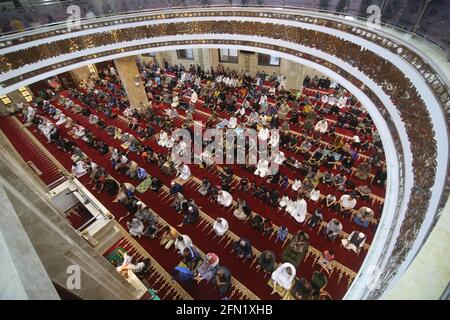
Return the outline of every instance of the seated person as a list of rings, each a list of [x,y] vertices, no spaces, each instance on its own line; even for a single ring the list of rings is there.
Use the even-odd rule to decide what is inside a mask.
[[[127,226],[129,230],[130,235],[132,236],[136,236],[139,238],[143,235],[144,231],[144,225],[139,219],[135,218],[133,218],[131,222],[127,222]]]
[[[268,161],[264,159],[260,159],[257,164],[257,168],[254,173],[254,174],[259,176],[262,178],[270,174],[269,166],[269,162]]]
[[[345,216],[349,216],[350,214],[351,209],[353,209],[356,205],[356,199],[355,199],[349,194],[347,195],[342,195],[340,199],[340,209],[343,215]]]
[[[357,212],[353,219],[354,222],[359,225],[365,228],[367,228],[374,217],[374,211],[371,209],[367,207],[363,206]]]
[[[370,200],[371,189],[366,185],[362,185],[355,188],[357,195],[359,195],[362,200],[366,200],[366,201]]]
[[[214,278],[218,268],[219,264],[219,258],[216,254],[212,253],[207,253],[203,262],[197,270],[197,275],[195,279],[198,283],[199,283],[204,280],[208,282]]]
[[[340,221],[335,218],[333,218],[333,219],[329,221],[324,232],[325,236],[330,240],[333,241],[337,239],[340,235],[343,229],[343,227]]]
[[[322,253],[322,257],[319,263],[328,275],[330,275],[330,274],[333,269],[332,261],[335,259],[334,252],[333,250],[326,250]]]
[[[272,273],[271,278],[273,282],[273,290],[270,295],[272,295],[277,292],[278,286],[285,290],[290,290],[292,286],[296,273],[296,269],[295,268],[292,264],[288,263],[283,263]]]
[[[321,291],[321,290],[325,288],[328,282],[327,279],[324,274],[318,271],[314,271],[313,274],[311,282],[312,292],[312,296],[316,298],[320,295]]]
[[[320,224],[323,220],[323,212],[321,208],[316,208],[313,215],[308,219],[308,225],[310,228],[314,228],[316,225]]]
[[[252,256],[252,246],[250,241],[246,239],[242,238],[241,238],[234,243],[232,251],[236,254],[238,258],[247,259],[251,258]]]
[[[184,210],[184,217],[182,223],[178,225],[178,227],[182,228],[184,224],[193,224],[198,221],[199,217],[199,210],[197,206],[195,205],[189,204]]]
[[[239,198],[237,201],[236,208],[233,212],[233,214],[237,219],[242,220],[246,220],[251,214],[251,210],[244,199]]]
[[[208,194],[211,190],[211,184],[205,177],[202,182],[202,184],[198,190],[199,193],[204,196],[207,196]]]
[[[286,226],[282,226],[278,229],[277,234],[276,242],[278,240],[284,242],[289,234],[288,229]]]
[[[229,228],[229,225],[227,221],[223,218],[219,218],[221,217],[217,218],[213,225],[213,228],[215,232],[218,236],[223,236]]]
[[[182,255],[182,259],[179,264],[175,268],[172,274],[173,278],[178,278],[182,282],[187,282],[194,279],[197,265],[199,261],[200,255],[194,246],[189,246],[183,249]]]
[[[264,250],[260,255],[257,260],[258,264],[255,269],[260,269],[265,272],[267,273],[271,273],[275,270],[276,259],[275,255],[272,251],[268,250]]]
[[[272,235],[274,228],[272,223],[269,218],[265,218],[267,219],[264,219],[264,223],[263,225],[264,229],[263,230],[263,234],[268,237],[270,237]]]
[[[186,164],[180,163],[177,167],[177,178],[182,179],[180,180],[186,181],[190,178],[191,174],[191,172],[189,166]]]
[[[150,188],[151,190],[156,192],[160,190],[163,185],[162,181],[157,177],[152,177],[152,180]]]
[[[213,286],[218,288],[219,290],[220,295],[223,296],[230,290],[231,286],[231,273],[228,268],[227,268],[223,266],[219,266],[217,269],[215,276],[212,278],[212,282],[211,282]]]
[[[221,189],[218,193],[218,195],[217,200],[219,204],[225,207],[229,207],[232,204],[233,200],[232,196],[229,192],[222,190]]]
[[[296,280],[291,290],[290,291],[291,296],[295,299],[298,300],[309,300],[311,299],[312,289],[309,282],[305,279],[303,277],[297,280]]]
[[[175,242],[175,246],[181,256],[183,253],[185,248],[193,246],[192,240],[191,240],[189,236],[185,235],[180,235],[176,238]]]
[[[176,240],[180,235],[176,229],[170,226],[166,226],[162,229],[163,233],[161,237],[160,244],[161,245],[162,245],[166,248],[164,249],[169,249]]]
[[[354,230],[346,239],[342,239],[341,241],[343,245],[346,249],[354,251],[355,253],[359,253],[364,244],[366,239],[366,235],[364,233]]]
[[[259,215],[255,214],[251,219],[250,224],[252,227],[259,231],[264,231],[264,219]]]

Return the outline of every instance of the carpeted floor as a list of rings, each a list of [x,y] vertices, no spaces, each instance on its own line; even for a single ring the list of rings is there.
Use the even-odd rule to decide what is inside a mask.
[[[269,276],[255,269],[255,263],[240,261],[230,253],[231,243],[224,241],[220,242],[214,238],[209,223],[203,222],[196,225],[185,225],[179,232],[189,235],[197,247],[204,252],[214,252],[218,254],[222,264],[228,267],[234,276],[242,285],[262,299],[271,299],[280,297],[270,295],[271,288],[267,284]],[[291,234],[301,229],[307,231],[310,236],[310,245],[319,251],[334,249],[338,263],[356,273],[364,259],[366,252],[364,251],[357,255],[342,248],[339,241],[332,243],[324,239],[318,232],[318,228],[310,230],[305,226],[299,224],[288,215],[270,207],[250,195],[233,191],[234,198],[241,197],[250,203],[253,211],[265,217],[270,217],[274,225],[287,225]],[[254,247],[261,251],[269,249],[275,252],[279,262],[284,244],[274,242],[274,237],[269,239],[255,230],[247,223],[240,222],[233,217],[232,213],[212,203],[207,199],[200,196],[196,190],[198,184],[192,179],[184,187],[186,196],[192,198],[210,218],[225,217],[230,225],[230,230],[237,235],[251,240]],[[34,155],[32,145],[23,143],[24,138],[11,118],[1,118],[0,122],[1,128],[12,142],[24,159],[31,159],[43,172],[42,179],[48,183],[55,180],[51,170],[46,170],[47,162]],[[155,194],[148,191],[139,197],[160,215],[165,221],[173,226],[181,222],[182,217],[176,214],[170,206],[170,201],[164,193]],[[179,256],[171,250],[167,251],[159,246],[158,241],[142,238],[137,241],[169,272],[175,267],[179,260]],[[93,161],[107,168],[111,175],[120,182],[130,182],[137,186],[137,181],[132,181],[127,177],[112,170],[109,159],[79,140],[77,144]],[[350,283],[349,278],[338,269],[329,277],[326,289],[335,300],[343,297]],[[70,170],[71,164],[70,155],[61,151],[53,144],[46,144],[46,139],[33,127],[29,127],[32,133],[63,165],[66,169]],[[105,131],[89,124],[88,119],[80,114],[67,114],[110,145],[120,149],[120,143],[107,135]],[[219,295],[206,284],[185,288],[194,299],[219,299]],[[112,202],[112,198],[103,192],[99,193],[92,191],[117,219],[125,214],[124,206]],[[310,254],[297,270],[297,275],[310,279],[314,270],[320,270],[316,257]],[[206,177],[215,183],[219,183],[219,168],[204,170],[191,164],[192,175],[199,179]],[[129,153],[128,157],[146,168],[149,174],[158,176],[167,187],[172,179],[161,174],[156,166],[149,164],[144,164],[138,155]],[[246,177],[259,183],[266,183],[237,165],[232,167],[236,176]],[[125,121],[119,119],[111,120],[91,109],[96,114],[107,123],[122,128],[124,132],[133,132],[125,126]],[[344,231],[348,233],[360,227],[348,219],[340,219],[344,227]],[[381,217],[381,205],[372,202],[366,204],[374,209],[377,218]],[[147,142],[155,151],[168,152],[156,144],[154,138]],[[236,299],[242,298],[243,293],[235,285],[231,298]],[[324,220],[328,221],[337,215],[330,210],[324,210]],[[297,177],[295,173],[282,166],[283,172],[293,179]],[[375,230],[364,230],[368,237],[367,242],[371,242]],[[327,190],[321,183],[320,187],[321,193],[325,195],[334,190]],[[204,120],[206,116],[197,112],[193,118]],[[375,190],[376,195],[384,196],[384,190]],[[308,211],[311,212],[315,205],[308,202]],[[67,137],[67,129],[61,128],[62,134]],[[87,177],[82,177],[81,181],[87,185]],[[291,194],[291,189],[278,191]],[[208,113],[206,109],[202,110],[199,104],[199,110]],[[358,208],[364,204],[358,203]],[[121,221],[124,226],[127,221]],[[288,155],[289,151],[282,150]]]

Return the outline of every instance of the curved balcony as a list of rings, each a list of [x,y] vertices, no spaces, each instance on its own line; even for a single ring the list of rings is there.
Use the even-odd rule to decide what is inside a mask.
[[[133,5],[148,1],[132,1],[127,8],[117,7],[109,13],[131,12],[125,15],[82,21],[79,29],[68,31],[67,24],[61,23],[2,37],[0,65],[2,94],[49,76],[87,64],[139,53],[187,48],[239,48],[274,54],[315,68],[335,79],[351,91],[367,108],[381,134],[384,148],[387,152],[386,157],[388,176],[387,194],[381,222],[365,261],[347,294],[347,298],[379,298],[394,284],[418,251],[435,223],[448,195],[448,188],[444,190],[448,173],[448,118],[450,105],[448,78],[442,69],[417,48],[383,32],[341,17],[325,15],[321,13],[281,9],[213,8],[170,11],[162,13],[139,12]],[[375,287],[371,287],[374,265],[383,275]],[[199,2],[185,1],[186,5],[198,6]],[[292,3],[286,0],[282,7],[292,7]],[[266,2],[265,5],[276,5],[276,1]],[[420,25],[409,30],[415,32],[420,29]],[[352,13],[347,5],[345,13]],[[390,1],[381,1],[386,6]],[[298,1],[304,3],[315,1]]]

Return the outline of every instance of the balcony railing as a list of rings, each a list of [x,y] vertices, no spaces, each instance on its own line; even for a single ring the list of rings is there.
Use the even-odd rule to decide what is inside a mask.
[[[204,7],[270,7],[290,9],[297,9],[334,14],[344,16],[349,19],[355,18],[372,21],[379,20],[380,24],[398,29],[427,39],[445,50],[450,51],[450,38],[449,34],[450,22],[448,18],[449,7],[445,1],[433,0],[157,0],[86,0],[64,1],[41,0],[35,1],[25,0],[9,1],[9,6],[4,3],[0,4],[0,34],[5,35],[42,27],[62,24],[68,21],[79,21],[121,14],[129,14],[146,11],[155,11],[171,9],[184,9]]]

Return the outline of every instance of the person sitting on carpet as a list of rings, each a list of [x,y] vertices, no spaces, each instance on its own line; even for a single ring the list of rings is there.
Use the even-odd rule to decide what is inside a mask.
[[[332,261],[334,260],[334,251],[332,250],[326,250],[322,253],[322,257],[319,263],[325,272],[329,275],[330,275],[330,273],[333,269]]]
[[[156,177],[152,177],[152,181],[151,183],[150,190],[155,191],[153,192],[158,192],[161,188],[163,185],[162,181],[157,177],[155,176]]]
[[[292,286],[294,278],[295,278],[296,270],[294,266],[292,264],[288,263],[284,263],[281,265],[272,273],[271,278],[273,282],[273,290],[270,295],[272,295],[277,292],[278,286],[280,286],[285,290],[290,290]]]
[[[286,226],[282,226],[278,229],[277,234],[276,242],[278,240],[284,242],[289,234],[288,229]]]
[[[185,209],[183,221],[178,225],[177,226],[181,228],[185,224],[194,224],[199,218],[199,210],[197,206],[195,205],[188,205]]]
[[[255,229],[262,232],[263,230],[264,232],[264,221],[262,217],[260,215],[256,214],[251,218],[250,223],[250,225]]]
[[[181,181],[186,181],[190,178],[191,174],[191,172],[189,166],[186,164],[180,163],[177,167],[177,178],[183,180]]]
[[[242,238],[241,238],[234,243],[232,251],[236,254],[238,258],[245,259],[243,260],[250,259],[252,256],[252,246],[250,241],[246,239]]]
[[[78,178],[79,178],[85,174],[87,173],[86,166],[84,162],[82,161],[76,161],[78,162],[73,162],[71,170],[71,173],[77,177]]]
[[[126,182],[121,185],[118,193],[114,201],[112,202],[123,202],[127,199],[133,196],[134,190],[135,192],[135,187],[131,184]]]
[[[195,276],[196,268],[200,258],[200,256],[196,248],[192,246],[188,246],[183,249],[182,255],[182,259],[179,264],[175,268],[172,274],[173,278],[179,280],[184,283],[193,280]]]
[[[360,250],[364,245],[366,239],[366,235],[363,233],[355,230],[345,239],[341,240],[342,244],[346,249],[351,250],[358,254]]]
[[[269,166],[269,162],[268,161],[264,159],[260,159],[257,164],[257,168],[254,173],[254,174],[263,178],[270,174]]]
[[[203,196],[207,196],[211,190],[211,184],[205,177],[202,181],[202,184],[198,190],[199,193]]]
[[[275,254],[272,251],[268,250],[264,250],[260,255],[257,260],[258,264],[256,267],[257,270],[261,269],[264,272],[268,273],[272,273],[274,270],[276,262]]]
[[[131,160],[132,161],[129,161],[126,167],[127,169],[125,173],[125,175],[131,178],[135,178],[137,174],[138,165],[135,161]]]
[[[314,228],[316,225],[320,224],[323,220],[323,212],[321,208],[316,208],[313,215],[310,216],[308,220],[308,225],[310,228]]]
[[[365,228],[367,228],[374,217],[374,211],[368,207],[364,206],[359,209],[356,214],[353,218],[353,221],[357,224]]]
[[[340,221],[335,218],[333,218],[333,219],[329,221],[326,227],[326,229],[324,229],[324,233],[327,238],[328,239],[332,241],[336,240],[340,235],[343,229],[343,227]]]
[[[162,245],[166,248],[164,249],[169,249],[172,245],[177,239],[180,235],[176,229],[172,227],[167,225],[162,230],[163,233],[161,237],[160,244],[161,245]]]
[[[182,255],[185,248],[193,245],[192,241],[189,236],[185,235],[180,235],[176,238],[175,243],[175,247],[178,251],[180,255]]]
[[[219,218],[221,217],[217,218],[213,225],[213,228],[215,232],[218,236],[223,236],[226,232],[228,230],[229,226],[228,222],[223,218]]]
[[[291,296],[296,300],[309,300],[311,299],[312,289],[309,282],[305,279],[303,277],[295,281],[295,282],[290,291]]]
[[[231,273],[228,268],[227,268],[223,266],[219,266],[214,277],[213,277],[211,282],[214,288],[216,287],[219,289],[219,293],[222,297],[223,296],[230,290],[231,286],[231,279],[232,281]]]
[[[127,222],[127,226],[129,230],[130,235],[133,236],[140,238],[144,232],[144,225],[139,219],[135,218],[133,218],[131,222]]]
[[[221,189],[218,193],[218,195],[217,200],[219,204],[225,207],[229,207],[232,204],[233,200],[232,196],[229,192],[222,190]]]
[[[199,283],[205,279],[208,283],[214,277],[218,268],[219,262],[219,257],[214,253],[208,253],[205,257],[205,259],[198,269],[197,270],[197,275],[194,279]]]
[[[233,212],[233,214],[237,219],[242,220],[246,220],[251,214],[251,210],[244,199],[240,198],[237,201],[236,208]]]
[[[349,195],[343,195],[341,196],[339,204],[340,204],[340,209],[341,213],[345,216],[349,216],[350,214],[350,212],[356,205],[357,200],[353,198],[352,195],[348,194]]]

